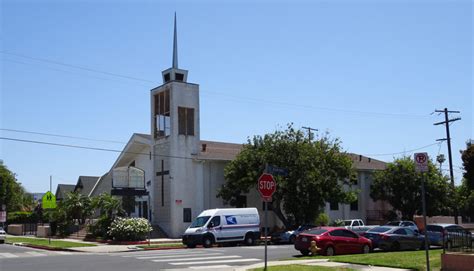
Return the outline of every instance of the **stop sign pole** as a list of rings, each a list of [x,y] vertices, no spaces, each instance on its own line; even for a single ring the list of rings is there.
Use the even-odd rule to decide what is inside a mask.
[[[271,202],[273,193],[276,191],[276,183],[272,175],[267,173],[263,173],[258,180],[257,187],[260,194],[264,203],[264,208],[265,214],[264,212],[265,220],[265,230],[264,228],[265,236],[265,265],[264,270],[266,271],[267,269],[267,240],[268,218],[268,202]]]

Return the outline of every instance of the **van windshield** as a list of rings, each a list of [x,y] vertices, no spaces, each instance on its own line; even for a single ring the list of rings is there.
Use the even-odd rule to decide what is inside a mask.
[[[203,216],[201,217],[197,217],[195,221],[190,225],[190,228],[195,228],[204,226],[210,218],[210,216]]]

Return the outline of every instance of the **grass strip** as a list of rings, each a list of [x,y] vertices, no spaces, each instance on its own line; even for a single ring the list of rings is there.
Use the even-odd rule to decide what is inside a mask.
[[[80,247],[84,247],[97,246],[93,244],[92,244],[64,241],[51,239],[51,243],[50,245],[48,239],[41,238],[37,238],[15,237],[7,237],[5,242],[14,243],[21,243],[34,245],[47,247],[54,248],[65,248]]]
[[[300,265],[295,264],[291,265],[273,266],[268,266],[267,270],[274,271],[312,271],[316,270],[321,271],[354,271],[356,270],[352,269],[337,267],[330,267],[318,266],[314,266]],[[253,269],[250,271],[262,271],[264,270],[263,266],[262,268]]]

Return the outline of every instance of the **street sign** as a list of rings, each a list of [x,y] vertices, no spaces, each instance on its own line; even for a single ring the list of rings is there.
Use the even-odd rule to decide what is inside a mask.
[[[288,176],[288,170],[284,168],[282,168],[272,165],[267,165],[266,168],[266,173],[268,173],[274,175],[284,176]]]
[[[272,175],[267,173],[263,173],[258,180],[258,190],[261,196],[264,201],[271,201],[271,198],[276,189],[276,183]]]
[[[55,209],[56,207],[56,198],[54,194],[51,192],[49,191],[45,193],[45,194],[42,198],[42,208],[45,209]]]
[[[5,221],[6,223],[6,211],[0,211],[0,222],[4,223]]]
[[[414,154],[415,166],[416,172],[428,172],[428,154],[425,152],[421,153],[416,153]]]

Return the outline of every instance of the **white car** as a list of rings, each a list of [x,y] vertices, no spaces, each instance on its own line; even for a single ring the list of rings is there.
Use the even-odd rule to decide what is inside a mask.
[[[0,243],[4,243],[6,238],[6,232],[2,229],[4,228],[0,227]]]

